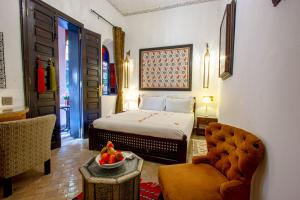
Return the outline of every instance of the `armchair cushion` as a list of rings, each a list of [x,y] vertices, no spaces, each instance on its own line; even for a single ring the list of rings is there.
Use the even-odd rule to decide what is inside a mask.
[[[159,180],[164,198],[164,200],[179,200],[186,199],[209,200],[221,200],[220,187],[221,184],[228,181],[226,177],[212,166],[208,164],[202,164],[181,164],[165,166],[161,166],[159,169]]]

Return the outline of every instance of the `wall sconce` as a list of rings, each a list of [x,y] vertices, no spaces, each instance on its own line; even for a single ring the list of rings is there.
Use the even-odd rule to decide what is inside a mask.
[[[207,111],[208,110],[207,107],[208,109],[207,105],[212,102],[213,102],[214,98],[213,96],[203,96],[202,101],[205,105],[205,116],[207,117],[208,116]]]
[[[129,71],[130,59],[129,61],[130,53],[130,49],[126,54],[126,56],[124,62],[124,88],[129,88],[129,77],[130,69]]]
[[[206,47],[206,51],[204,57],[204,66],[203,81],[203,88],[209,88],[209,78],[210,62],[210,57],[209,46],[207,42]]]

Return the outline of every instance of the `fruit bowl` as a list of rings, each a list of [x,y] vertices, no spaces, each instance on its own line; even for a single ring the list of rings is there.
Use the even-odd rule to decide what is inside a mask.
[[[100,168],[109,169],[116,168],[120,166],[124,163],[125,159],[124,154],[120,151],[115,150],[114,147],[113,143],[110,141],[108,141],[106,146],[104,146],[100,152],[100,153],[95,159],[96,163],[98,164]]]
[[[101,160],[101,156],[100,154],[96,156],[95,160],[99,167],[105,169],[111,169],[119,167],[123,165],[125,161],[125,159],[122,160],[112,164],[100,164],[99,161]]]

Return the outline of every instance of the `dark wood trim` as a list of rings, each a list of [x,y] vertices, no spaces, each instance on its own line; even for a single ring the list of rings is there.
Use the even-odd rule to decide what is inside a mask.
[[[51,161],[49,158],[48,160],[44,162],[44,173],[45,175],[49,175],[51,172]]]
[[[197,116],[196,123],[196,135],[205,135],[205,130],[209,123],[214,122],[218,122],[218,118],[216,117],[209,117],[201,116]]]
[[[275,8],[281,1],[282,0],[272,0],[272,2]]]
[[[35,85],[31,79],[32,73],[30,70],[32,66],[32,61],[33,57],[31,56],[30,51],[32,51],[33,43],[34,42],[29,36],[31,30],[30,29],[32,21],[32,15],[31,4],[37,5],[42,8],[46,11],[53,14],[53,24],[54,32],[53,36],[54,40],[58,40],[57,39],[58,17],[62,18],[69,22],[78,27],[81,33],[84,25],[78,21],[49,5],[40,0],[20,0],[20,18],[21,34],[22,50],[22,54],[24,77],[24,92],[25,104],[30,108],[37,106],[35,102],[35,96],[32,96],[32,84]],[[59,96],[59,75],[60,74],[56,73],[57,87],[58,85],[56,92],[54,92],[56,100],[55,101],[55,111],[57,115],[57,119],[54,132],[60,132],[59,107],[60,107]],[[56,72],[59,72],[59,63],[58,46],[57,42],[53,42],[53,48],[56,49],[52,58],[55,62]],[[60,138],[60,134],[55,134],[56,142],[51,144],[51,149],[57,148],[61,146]],[[39,115],[35,109],[30,109],[27,117],[34,117]],[[38,106],[46,106],[43,102],[39,102]],[[79,48],[82,52],[82,45],[81,40],[79,44]],[[79,62],[79,68],[82,69],[82,62]],[[48,91],[44,94],[51,92],[52,91]],[[80,61],[82,60],[80,57]]]
[[[56,18],[60,17],[73,24],[79,27],[81,33],[84,26],[82,23],[67,15],[46,3],[40,0],[20,0],[20,15],[21,21],[20,19],[21,33],[22,53],[23,66],[24,74],[24,95],[26,107],[30,105],[30,98],[29,85],[28,85],[30,81],[29,78],[29,71],[28,73],[29,68],[28,47],[28,37],[27,33],[28,29],[27,22],[27,18],[26,14],[28,6],[28,2],[31,1],[39,4],[47,8],[56,13]],[[56,64],[56,69],[58,66],[58,59],[57,57]],[[82,68],[81,63],[80,64],[79,68]],[[81,49],[82,49],[82,45],[80,44],[81,45]],[[56,22],[57,24],[57,19]]]
[[[187,44],[183,45],[177,45],[173,46],[157,47],[149,48],[139,49],[139,90],[158,91],[192,91],[192,72],[193,66],[192,68],[193,60],[193,44]],[[142,88],[141,85],[141,55],[142,51],[157,50],[169,49],[176,48],[186,48],[184,47],[189,47],[190,49],[189,68],[189,88],[183,88],[185,89],[178,88],[180,89],[174,88]]]
[[[220,27],[219,46],[219,77],[225,80],[231,76],[232,76],[233,72],[234,52],[234,48],[235,28],[236,8],[236,4],[235,0],[233,0],[231,3],[226,5],[226,7]],[[222,26],[223,26],[226,25],[225,48],[225,71],[221,73],[221,46],[222,30]]]
[[[89,138],[89,124],[95,120],[101,117],[101,99],[100,88],[102,84],[101,63],[102,51],[101,34],[91,31],[87,29],[83,29],[82,40],[83,45],[82,56],[82,62],[83,64],[82,69],[82,73],[83,103],[83,138]],[[98,68],[98,75],[92,77],[97,79],[97,87],[89,84],[89,77],[92,76],[87,73],[89,69],[95,70],[95,66],[99,67]],[[89,55],[87,48],[97,48],[99,53],[97,53],[98,57],[95,57],[95,55]],[[97,92],[98,102],[96,102],[94,97],[88,97],[90,93],[94,93]],[[94,103],[98,103],[98,108],[99,109],[92,108],[88,106]],[[97,60],[97,64],[88,63],[90,58]],[[87,40],[91,40],[91,36],[94,38],[98,39],[93,43]],[[95,82],[95,79],[91,80]]]
[[[112,131],[94,128],[92,124],[89,127],[89,150],[101,150],[101,148],[105,146],[108,140],[112,141],[117,149],[126,150],[132,151],[143,158],[151,161],[169,164],[180,163],[186,163],[187,147],[187,138],[185,134],[181,140],[155,137],[122,132]]]
[[[162,192],[160,192],[158,199],[159,200],[164,200],[164,198]]]
[[[25,0],[21,0],[19,1],[20,11],[20,18],[21,38],[22,58],[23,77],[24,89],[24,93],[25,105],[29,106],[28,105],[30,104],[29,85],[28,86],[29,80],[28,81],[29,75],[29,71],[28,73],[29,65],[28,53],[27,26],[27,15],[26,17],[27,1]],[[31,117],[29,113],[27,113],[29,118],[30,117]]]
[[[175,45],[171,46],[157,47],[146,48],[140,49],[140,51],[143,50],[141,51],[146,50],[144,51],[153,50],[161,50],[166,49],[179,48],[183,48],[188,47],[193,48],[193,44],[184,44],[182,45]]]
[[[19,0],[20,6],[20,17],[21,35],[22,51],[23,69],[24,73],[23,77],[24,83],[24,95],[26,107],[30,105],[30,95],[29,88],[30,86],[28,85],[30,81],[29,78],[29,71],[28,73],[29,68],[28,47],[28,37],[27,33],[28,29],[27,24],[27,18],[26,14],[28,7],[28,2],[31,1],[39,4],[49,9],[55,13],[56,13],[56,18],[60,17],[73,24],[79,27],[81,32],[84,26],[82,23],[69,16],[53,7],[46,3],[40,0]],[[58,63],[56,59],[56,66],[58,66]],[[31,117],[29,112],[29,116],[27,117]],[[57,24],[57,19],[56,22]]]
[[[98,33],[90,30],[89,29],[85,29],[85,31],[89,33],[94,35],[98,35],[100,36],[102,35]],[[101,46],[102,49],[102,44],[100,40]]]
[[[11,194],[12,196],[12,179],[11,177],[9,178],[4,178],[3,183],[3,194],[4,198],[9,197]]]
[[[41,5],[48,8],[49,9],[56,14],[57,17],[60,17],[73,24],[77,26],[82,28],[83,27],[85,26],[82,23],[71,17],[59,10],[44,2],[40,0],[30,0]]]
[[[81,72],[81,82],[82,80],[81,89],[81,98],[83,103],[82,104],[82,124],[81,128],[82,132],[81,133],[83,138],[85,139],[89,137],[88,133],[86,126],[87,126],[85,122],[86,120],[86,104],[85,106],[86,99],[85,90],[86,92],[86,87],[84,83],[84,82],[86,79],[87,78],[85,73],[84,72],[86,69],[86,61],[87,57],[86,46],[86,33],[85,29],[82,29],[82,33],[81,38],[82,36],[81,43],[82,47],[81,52],[81,61],[82,65]]]
[[[59,134],[55,134],[56,136],[56,141],[55,143],[51,142],[51,148],[53,149],[61,147],[61,136],[60,131],[61,133],[60,118],[60,98],[59,93],[60,95],[59,78],[59,58],[58,39],[58,19],[56,15],[54,19],[55,38],[56,42],[54,44],[54,49],[56,49],[58,50],[53,52],[55,52],[54,57],[55,66],[56,74],[57,89],[55,93],[56,97],[56,103],[55,110],[57,119],[55,125],[55,131]]]

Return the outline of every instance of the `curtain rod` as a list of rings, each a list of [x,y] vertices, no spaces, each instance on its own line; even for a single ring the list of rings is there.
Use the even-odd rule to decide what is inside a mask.
[[[92,9],[89,10],[96,15],[97,15],[98,19],[101,18],[102,19],[109,24],[114,27],[114,25],[102,16],[94,10]]]

